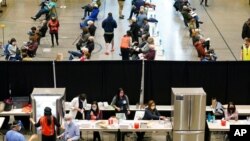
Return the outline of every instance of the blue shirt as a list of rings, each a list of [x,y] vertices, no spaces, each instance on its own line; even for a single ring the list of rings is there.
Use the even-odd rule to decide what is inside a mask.
[[[12,130],[11,130],[7,132],[5,137],[5,141],[26,141],[25,137],[23,137],[25,136],[20,133],[16,131]]]
[[[68,125],[66,123],[64,127],[65,127],[65,132],[63,133],[63,137],[65,141],[67,141],[67,139],[70,139],[74,141],[77,140],[79,140],[80,136],[80,131],[78,126],[72,122]]]

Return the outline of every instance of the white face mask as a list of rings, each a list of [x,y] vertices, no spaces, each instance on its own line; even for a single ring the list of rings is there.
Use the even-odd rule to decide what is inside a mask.
[[[92,108],[95,112],[97,109],[97,107],[92,107]]]
[[[18,131],[21,131],[21,127],[20,125]]]
[[[71,121],[66,121],[66,124],[69,125],[70,125]]]

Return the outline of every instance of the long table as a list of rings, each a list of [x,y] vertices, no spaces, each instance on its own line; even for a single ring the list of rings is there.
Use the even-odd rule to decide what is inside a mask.
[[[4,111],[0,112],[0,116],[11,116],[9,115],[18,116],[30,116],[31,114],[31,112],[23,112],[22,109],[13,109],[10,111]]]
[[[213,122],[209,122],[207,121],[208,128],[210,132],[213,131],[221,131],[225,132],[230,130],[230,125],[250,125],[250,121],[244,120],[240,120],[236,121],[234,120],[226,121],[226,126],[222,126],[221,124],[221,120],[216,120]]]

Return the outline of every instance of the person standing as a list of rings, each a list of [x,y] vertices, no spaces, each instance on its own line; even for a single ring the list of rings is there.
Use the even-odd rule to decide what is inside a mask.
[[[250,61],[250,47],[249,49],[250,43],[250,38],[246,38],[248,39],[245,39],[245,43],[242,45],[241,52],[242,60],[245,61]]]
[[[207,5],[208,0],[205,0],[205,5],[207,7],[208,7],[208,3]],[[204,1],[204,0],[201,0],[200,5],[202,5]]]
[[[248,38],[250,38],[250,18],[244,23],[242,31],[242,39],[244,39],[244,40]]]
[[[55,36],[57,47],[59,45],[58,38],[58,32],[60,24],[59,23],[58,18],[57,20],[56,16],[53,15],[48,23],[48,26],[50,30],[51,39],[52,45],[53,48],[54,46],[54,36]]]
[[[119,10],[119,17],[120,19],[124,19],[124,15],[122,13],[124,5],[125,0],[118,0]]]
[[[127,95],[125,94],[123,89],[121,88],[119,88],[117,93],[113,98],[111,104],[111,106],[113,106],[115,110],[116,113],[124,113],[126,117],[130,114],[129,107],[129,100]]]
[[[55,125],[57,128],[61,128],[59,127],[61,126],[56,118],[52,115],[52,111],[51,108],[47,107],[45,107],[44,112],[44,116],[40,117],[39,121],[36,124],[34,120],[35,119],[30,118],[31,123],[37,127],[41,127],[42,139],[42,141],[56,141],[56,136]]]
[[[82,93],[84,94],[81,94],[78,96],[74,98],[73,99],[70,104],[71,104],[71,108],[69,113],[72,117],[73,119],[77,119],[81,120],[85,118],[84,112],[87,105],[87,101],[86,94]]]
[[[80,137],[80,131],[78,126],[73,122],[72,121],[72,116],[70,114],[66,114],[64,117],[65,123],[64,128],[65,126],[65,131],[60,135],[56,138],[62,139],[62,141],[78,141]]]
[[[114,39],[113,41],[114,35],[114,29],[117,28],[117,24],[115,20],[113,19],[112,14],[113,13],[108,13],[108,17],[102,22],[102,27],[104,30],[104,35],[106,50],[105,54],[108,55],[109,55],[109,50],[108,52],[109,46],[110,42],[112,45],[111,52],[115,51],[114,50]]]
[[[129,60],[129,47],[133,46],[132,45],[132,43],[131,32],[129,31],[127,31],[127,34],[122,37],[121,41],[121,45],[120,46],[121,50],[122,60]]]

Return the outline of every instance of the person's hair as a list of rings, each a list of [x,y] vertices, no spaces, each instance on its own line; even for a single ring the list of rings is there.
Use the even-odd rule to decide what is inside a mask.
[[[250,38],[247,38],[245,41],[250,43]]]
[[[52,124],[52,122],[51,115],[52,117],[51,108],[49,107],[45,107],[44,112],[44,116],[46,117],[47,123],[48,126]]]
[[[12,124],[11,123],[11,128],[16,128],[14,127],[20,126],[20,121],[18,120],[14,120]]]
[[[215,97],[210,98],[213,100],[217,100],[217,98]]]
[[[149,100],[148,105],[148,109],[152,110],[151,107],[152,105],[156,105],[155,104],[154,100]]]
[[[83,93],[79,95],[79,99],[83,101],[85,101],[85,100],[87,97],[85,93]]]
[[[97,108],[96,111],[97,115],[99,112],[99,107],[97,101],[93,101],[91,105],[91,109],[92,109],[92,105],[94,105],[95,104]]]
[[[229,102],[228,105],[227,109],[229,109],[232,104],[233,108],[230,109],[232,109],[232,113],[234,113],[236,111],[236,107],[234,103],[233,102]]]
[[[16,39],[14,38],[10,38],[12,39],[8,42],[11,44],[14,42],[16,42]]]
[[[61,53],[57,53],[55,61],[62,61],[63,59],[63,54]]]
[[[109,17],[112,17],[112,13],[110,11],[108,14]]]
[[[154,38],[153,37],[149,37],[147,40],[148,44],[154,44]]]
[[[37,29],[34,25],[32,28],[31,26],[31,30],[34,31]]]
[[[131,31],[129,30],[126,32],[127,36],[131,36]]]
[[[88,40],[90,41],[94,41],[94,36],[89,36]]]
[[[82,30],[84,34],[88,33],[89,31],[87,27],[83,27]]]
[[[87,23],[88,25],[92,25],[94,22],[91,20],[90,19]]]
[[[116,97],[117,95],[117,100],[118,100],[120,96],[120,92],[123,91],[124,95],[122,96],[125,96],[125,92],[124,92],[123,88],[118,88],[117,94]]]

